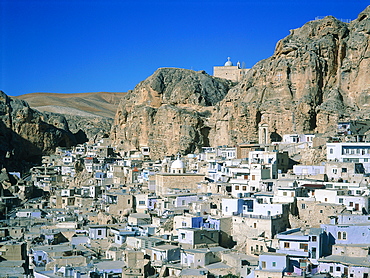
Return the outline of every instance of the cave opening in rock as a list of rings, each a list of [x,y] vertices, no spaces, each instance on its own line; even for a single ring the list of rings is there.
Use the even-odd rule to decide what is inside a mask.
[[[209,127],[203,127],[200,131],[202,136],[203,142],[203,147],[210,147],[209,136],[209,135],[211,128]]]

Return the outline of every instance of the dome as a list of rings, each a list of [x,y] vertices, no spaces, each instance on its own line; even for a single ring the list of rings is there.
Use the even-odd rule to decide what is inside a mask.
[[[233,66],[233,64],[230,60],[230,57],[228,57],[228,61],[223,65],[226,66]]]
[[[173,163],[172,161],[171,168],[172,169],[184,169],[185,167],[183,161],[181,161],[178,157]]]

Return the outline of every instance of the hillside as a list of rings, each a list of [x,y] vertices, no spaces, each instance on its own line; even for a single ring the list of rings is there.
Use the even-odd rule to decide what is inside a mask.
[[[42,155],[53,153],[56,146],[71,147],[77,143],[76,138],[70,131],[66,120],[63,116],[58,114],[44,113],[38,111],[31,108],[25,101],[8,97],[4,92],[0,91],[0,137],[1,141],[0,148],[0,166],[5,167],[9,170],[25,171],[35,163],[40,163]]]
[[[101,92],[97,93],[74,93],[70,94],[48,93],[34,93],[22,95],[13,98],[25,100],[31,107],[40,111],[45,111],[54,113],[76,115],[87,117],[94,117],[98,116],[110,118],[114,118],[120,99],[127,93],[116,93]]]

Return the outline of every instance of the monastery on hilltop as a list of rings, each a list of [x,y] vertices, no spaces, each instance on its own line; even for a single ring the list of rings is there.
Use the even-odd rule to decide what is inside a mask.
[[[214,66],[213,71],[214,69],[214,72],[213,76],[216,77],[227,79],[232,81],[239,82],[242,78],[247,73],[249,69],[242,68],[239,61],[235,67],[229,57],[228,58],[228,59],[224,66]]]

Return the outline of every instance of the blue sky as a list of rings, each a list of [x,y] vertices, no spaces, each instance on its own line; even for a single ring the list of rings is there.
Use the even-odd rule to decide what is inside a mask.
[[[0,90],[11,96],[37,92],[66,93],[100,92],[125,92],[134,88],[136,84],[148,77],[159,67],[174,67],[205,71],[211,75],[214,65],[223,65],[229,55],[234,63],[238,61],[245,63],[246,67],[252,67],[255,63],[272,55],[277,41],[288,35],[290,29],[298,28],[318,16],[332,15],[338,18],[353,20],[370,3],[364,0],[303,1],[299,0],[276,1],[220,0],[187,1],[150,0],[137,1],[99,0],[0,0]]]

